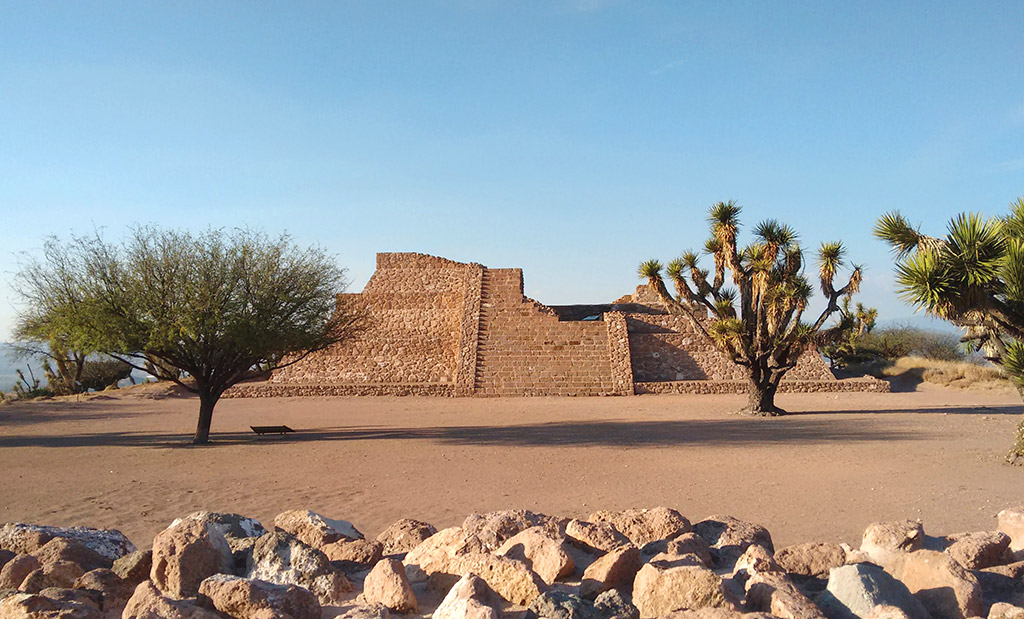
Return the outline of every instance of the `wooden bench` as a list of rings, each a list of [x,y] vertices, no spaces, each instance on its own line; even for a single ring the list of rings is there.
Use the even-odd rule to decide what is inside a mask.
[[[268,434],[282,434],[293,433],[296,431],[285,425],[280,425],[276,426],[250,426],[251,430],[258,436],[262,436]]]

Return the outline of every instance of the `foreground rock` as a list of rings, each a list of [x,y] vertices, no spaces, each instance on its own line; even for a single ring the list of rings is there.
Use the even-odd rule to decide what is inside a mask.
[[[217,527],[208,522],[194,519],[182,519],[177,521],[154,538],[150,579],[161,592],[177,599],[195,597],[203,580],[214,574],[230,572],[232,565],[232,552],[224,536]]]
[[[95,605],[74,600],[60,600],[42,595],[23,593],[16,593],[0,599],[0,617],[7,619],[105,619],[104,615],[100,609]]]
[[[29,554],[40,548],[56,537],[77,541],[111,562],[137,549],[120,531],[94,529],[86,527],[73,527],[67,528],[18,523],[9,523],[0,528],[0,548],[19,554]]]
[[[180,600],[165,596],[149,580],[139,585],[125,607],[121,619],[224,619],[214,611],[197,606],[194,599],[188,599]]]
[[[1010,537],[1001,532],[976,532],[949,536],[951,544],[946,548],[946,552],[966,569],[982,569],[1008,563],[1013,561],[1013,552],[1009,549]]]
[[[490,589],[510,603],[527,607],[546,587],[542,580],[522,562],[506,557],[483,553],[470,553],[455,557],[443,570],[436,573],[431,577],[431,582],[438,588],[443,590],[458,580],[460,576],[468,573],[476,575],[485,581]]]
[[[839,567],[846,563],[846,553],[842,546],[832,543],[806,543],[786,547],[781,549],[774,554],[774,559],[787,572],[794,575],[811,578],[827,578],[831,569]]]
[[[831,569],[826,592],[819,599],[819,605],[831,619],[867,618],[875,607],[897,607],[911,619],[929,619],[930,615],[905,585],[876,565],[861,563]]]
[[[633,587],[633,603],[639,611],[641,618],[661,617],[677,610],[691,610],[711,607],[729,610],[739,610],[739,601],[726,588],[721,578],[711,570],[701,566],[680,566],[662,570],[651,564],[645,564],[636,575]]]
[[[617,588],[631,589],[635,576],[643,564],[639,550],[630,544],[608,552],[585,569],[580,587],[580,595],[585,598],[594,598],[599,594]]]
[[[886,567],[899,556],[908,553],[921,549],[924,539],[924,531],[920,522],[908,520],[901,521],[872,523],[866,529],[863,535],[860,551],[872,562]]]
[[[433,619],[500,619],[502,613],[499,600],[495,594],[482,579],[472,574],[467,574],[460,579],[449,591],[432,615]]]
[[[296,619],[306,617],[315,618],[320,616],[321,608],[315,596],[309,590],[293,585],[278,585],[263,581],[222,574],[218,574],[203,581],[200,587],[199,604],[207,608],[218,611],[232,618],[245,619],[279,618],[290,617]]]
[[[763,527],[728,516],[711,516],[693,525],[693,530],[708,543],[711,549],[711,553],[717,566],[723,568],[731,568],[739,557],[752,545],[758,545],[766,549],[770,552],[774,552],[774,546],[769,532]]]
[[[406,576],[403,564],[395,559],[383,559],[376,564],[366,577],[364,582],[363,595],[365,602],[369,604],[379,604],[386,607],[390,610],[401,613],[417,612],[418,608],[417,600]]]
[[[476,537],[482,544],[487,551],[494,551],[501,547],[506,541],[520,532],[533,527],[540,526],[546,527],[550,531],[557,534],[559,526],[556,520],[545,515],[532,512],[528,510],[503,510],[481,514],[472,514],[466,518],[462,525],[462,529],[469,535]]]
[[[391,555],[407,553],[437,532],[436,528],[431,524],[411,519],[402,519],[394,523],[377,536],[376,540],[382,544],[382,551],[384,555]]]
[[[1024,505],[1000,511],[997,516],[997,529],[1010,537],[1011,541],[1010,545],[1010,549],[1015,552],[1024,550]],[[4,547],[1,542],[0,547]]]
[[[618,512],[600,511],[590,515],[587,520],[595,523],[608,522],[629,539],[636,547],[642,547],[647,544],[655,541],[672,539],[691,530],[691,523],[677,511],[666,507],[658,507],[651,509],[630,509]]]
[[[584,549],[599,555],[622,546],[630,545],[631,541],[610,523],[606,522],[595,523],[577,519],[573,519],[567,523],[565,530],[567,538],[573,543]]]
[[[462,527],[452,527],[438,532],[423,542],[407,554],[403,562],[410,582],[422,582],[426,580],[433,574],[446,569],[454,558],[469,553],[486,551],[483,545],[475,535],[468,534]]]
[[[335,605],[341,603],[352,590],[351,584],[343,574],[331,565],[329,560],[323,553],[288,534],[276,532],[267,534],[259,538],[255,544],[246,572],[246,577],[282,585],[295,585],[306,588],[314,594],[322,605]]]
[[[978,580],[951,557],[945,553],[928,550],[919,550],[896,557],[891,569],[893,575],[905,585],[931,614],[936,619],[964,619],[982,615],[982,594]]]
[[[564,537],[555,537],[547,527],[535,526],[520,532],[510,538],[497,550],[497,554],[522,561],[536,573],[546,584],[551,585],[559,578],[571,575],[575,570],[575,564],[567,548]]]
[[[328,544],[344,540],[349,541],[365,539],[363,535],[349,521],[330,519],[309,510],[290,510],[282,513],[275,517],[274,524],[276,530],[292,535],[308,545],[318,549]]]

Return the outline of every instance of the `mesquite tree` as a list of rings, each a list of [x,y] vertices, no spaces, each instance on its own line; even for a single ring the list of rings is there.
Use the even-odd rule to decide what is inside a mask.
[[[15,283],[26,307],[22,316],[48,317],[47,332],[58,333],[70,348],[106,354],[143,371],[156,370],[159,378],[170,379],[200,396],[199,418],[193,444],[207,443],[214,407],[226,389],[256,373],[288,365],[351,335],[360,316],[335,298],[345,285],[344,272],[321,248],[298,248],[286,234],[274,239],[250,230],[213,230],[200,234],[138,226],[120,245],[106,242],[98,234],[62,241],[53,237],[46,242],[43,260],[31,259],[23,267]],[[74,299],[74,303],[44,306],[48,299]]]
[[[795,233],[791,228],[774,220],[766,220],[754,228],[755,241],[741,249],[737,244],[740,207],[733,201],[716,203],[709,211],[710,236],[703,251],[715,261],[713,274],[700,267],[697,252],[688,251],[668,264],[667,273],[678,295],[670,294],[662,277],[662,264],[654,259],[641,264],[639,272],[659,295],[670,313],[686,316],[698,330],[706,335],[735,363],[745,369],[749,382],[747,412],[758,415],[779,415],[785,412],[774,404],[780,379],[793,367],[832,314],[841,310],[839,300],[857,293],[861,279],[861,268],[854,266],[846,284],[836,290],[835,277],[844,265],[845,250],[840,242],[823,243],[819,251],[818,272],[820,287],[827,300],[827,305],[813,325],[800,321],[813,289],[804,275],[804,258]],[[727,286],[727,276],[733,286]]]
[[[1002,218],[986,219],[977,214],[961,214],[950,220],[945,238],[929,237],[915,228],[898,212],[885,214],[876,224],[875,235],[890,244],[896,255],[897,280],[900,292],[909,303],[965,329],[964,341],[983,351],[986,357],[1004,369],[1024,398],[1024,197],[1010,205],[1010,214]],[[1024,465],[1024,418],[1017,427],[1015,441],[1005,459],[1012,464]]]

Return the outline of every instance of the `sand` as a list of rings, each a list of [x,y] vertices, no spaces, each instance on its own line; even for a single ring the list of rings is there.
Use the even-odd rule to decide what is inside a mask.
[[[257,518],[269,526],[281,510],[306,508],[349,521],[370,537],[401,517],[415,517],[440,527],[458,525],[470,513],[515,507],[579,518],[597,510],[666,505],[696,521],[713,514],[727,514],[768,526],[778,547],[805,541],[844,541],[858,546],[863,527],[876,520],[921,519],[929,535],[992,529],[999,509],[1024,503],[1024,471],[1001,461],[1023,407],[1016,393],[956,391],[924,384],[901,394],[782,394],[777,402],[794,414],[770,420],[733,414],[744,403],[741,396],[654,396],[587,398],[440,399],[415,397],[222,400],[215,410],[212,446],[186,447],[197,417],[198,400],[184,397],[153,398],[164,390],[148,386],[85,399],[0,405],[0,521],[118,528],[143,548],[173,519],[197,510],[236,512]],[[289,437],[256,439],[247,427],[285,423],[300,431]]]

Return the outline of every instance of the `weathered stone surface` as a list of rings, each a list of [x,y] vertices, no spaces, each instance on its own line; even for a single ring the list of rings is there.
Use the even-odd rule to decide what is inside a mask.
[[[196,606],[193,599],[179,600],[165,596],[155,587],[151,581],[144,581],[135,590],[128,602],[122,614],[122,619],[223,619],[215,612]]]
[[[664,619],[778,619],[771,615],[763,613],[745,613],[734,610],[722,608],[702,608],[695,610],[689,610],[675,611],[664,616]]]
[[[757,574],[778,573],[784,573],[783,569],[775,560],[768,550],[757,544],[751,544],[736,561],[733,570],[733,574],[743,573],[747,575]]]
[[[528,606],[536,596],[547,588],[542,580],[522,562],[506,557],[483,553],[469,553],[454,557],[444,569],[433,574],[430,581],[443,590],[459,579],[460,575],[471,573],[477,575],[487,583],[488,587],[508,602],[522,606]]]
[[[1024,619],[1024,607],[1016,606],[1004,603],[994,603],[991,608],[988,615],[988,619]]]
[[[746,583],[746,599],[748,610],[767,612],[782,619],[825,619],[825,616],[812,601],[808,598],[781,572],[749,572],[751,575]]]
[[[279,585],[255,579],[250,579],[224,574],[218,574],[205,579],[200,586],[199,604],[208,609],[215,610],[237,619],[284,619],[288,617],[296,619],[304,617],[316,618],[320,616],[321,608],[314,594],[304,588],[293,585]]]
[[[546,584],[551,585],[559,578],[571,575],[575,569],[575,563],[566,547],[564,538],[553,537],[549,528],[538,525],[522,531],[510,538],[498,549],[497,554],[522,561],[535,572]]]
[[[453,527],[440,531],[423,542],[407,554],[403,562],[410,582],[422,582],[428,579],[430,575],[445,568],[454,557],[473,552],[485,552],[484,545],[474,536],[469,534],[460,527]]]
[[[698,558],[702,564],[708,567],[714,565],[709,544],[701,537],[695,533],[689,531],[669,540],[659,540],[648,543],[641,549],[641,553],[648,557],[662,554],[679,557],[686,555],[692,555]]]
[[[808,577],[827,577],[831,569],[846,564],[846,553],[842,546],[832,543],[806,543],[789,546],[778,550],[774,555],[775,560],[787,573]]]
[[[385,607],[381,605],[371,605],[358,604],[337,617],[337,619],[390,619],[391,615],[389,610]]]
[[[629,539],[635,546],[640,547],[655,541],[672,539],[691,530],[691,523],[676,510],[664,507],[656,507],[651,509],[630,509],[616,512],[604,511],[595,512],[588,517],[589,522],[608,522]]]
[[[99,594],[100,609],[109,614],[113,611],[119,611],[123,609],[134,592],[135,587],[133,583],[126,582],[110,569],[100,568],[85,573],[73,583],[73,588],[77,590],[88,590]]]
[[[982,589],[983,601],[987,606],[999,602],[1024,607],[1024,561],[1020,562],[973,571],[971,572],[977,579]]]
[[[774,546],[769,532],[763,527],[728,516],[711,516],[693,525],[693,530],[705,540],[711,548],[711,553],[717,566],[721,568],[731,568],[739,557],[751,544],[757,544],[774,553]]]
[[[363,589],[363,596],[365,601],[370,604],[380,604],[392,611],[403,613],[416,612],[418,608],[417,600],[406,576],[403,564],[399,561],[389,558],[378,561],[365,579]]]
[[[352,541],[365,538],[349,521],[330,519],[309,510],[290,510],[275,516],[274,525],[276,530],[290,534],[309,546],[319,549],[327,544],[344,540]]]
[[[206,522],[217,528],[224,537],[233,552],[250,549],[257,539],[268,532],[259,521],[238,514],[201,511],[190,514],[184,518],[175,521],[172,525],[181,520],[189,519]]]
[[[5,564],[0,570],[0,590],[7,589],[18,589],[27,576],[34,571],[42,567],[42,565],[36,557],[26,554],[19,554]]]
[[[923,528],[920,522],[908,520],[903,521],[879,522],[870,524],[864,532],[860,549],[873,562],[879,565],[886,566],[899,555],[920,550],[925,537]]]
[[[639,550],[633,545],[619,547],[610,551],[588,566],[584,572],[580,587],[580,596],[593,599],[599,594],[608,590],[621,587],[630,588],[637,573],[643,564]]]
[[[15,557],[18,554],[9,550],[4,549],[0,549],[0,569],[9,561]]]
[[[29,574],[21,584],[20,590],[29,593],[37,593],[47,588],[71,588],[76,580],[85,573],[78,564],[68,561],[62,561],[58,560],[45,565]]]
[[[232,564],[232,552],[220,530],[207,521],[183,519],[177,521],[154,538],[150,579],[159,590],[174,598],[188,598],[197,596],[200,583],[206,578],[218,573],[230,573]]]
[[[535,598],[524,615],[524,619],[603,619],[593,602],[562,591],[548,591]]]
[[[360,570],[372,568],[383,557],[383,544],[375,540],[356,540],[352,541],[340,541],[324,545],[321,549],[330,560],[342,563],[345,570]]]
[[[602,619],[639,619],[639,612],[637,608],[621,594],[619,590],[615,589],[601,593],[594,601],[594,607],[598,612]]]
[[[70,602],[98,609],[99,610],[104,610],[102,603],[102,594],[97,591],[82,589],[52,588],[47,588],[40,591],[38,594],[56,601],[63,602]],[[115,615],[120,618],[120,613],[118,610]],[[114,613],[105,611],[105,614],[109,615]]]
[[[1010,549],[1014,551],[1019,551],[1024,550],[1024,505],[1012,508],[1004,509],[997,514],[997,529],[1007,535],[1011,538]],[[1,542],[0,546],[4,546]]]
[[[60,561],[66,561],[76,563],[86,572],[95,569],[112,567],[113,561],[100,554],[77,539],[56,537],[31,553],[43,566]]]
[[[466,574],[452,587],[432,615],[433,619],[500,619],[502,615],[500,602],[495,594],[488,586],[484,580],[472,574]]]
[[[911,619],[909,615],[901,609],[893,606],[882,605],[873,607],[863,619]]]
[[[1013,562],[1013,553],[1009,548],[1010,540],[1009,536],[1001,532],[974,532],[949,537],[952,542],[945,551],[966,569],[982,569]]]
[[[335,605],[341,602],[352,589],[351,584],[340,571],[333,567],[327,557],[318,550],[285,533],[273,532],[259,538],[253,548],[253,552],[246,570],[246,577],[284,585],[295,585],[306,588],[315,594],[322,605]]]
[[[818,599],[818,606],[832,619],[849,619],[857,617],[865,618],[875,606],[892,606],[900,609],[912,619],[929,619],[930,615],[905,585],[886,572],[881,567],[871,564],[861,563],[838,567],[831,570],[826,591]]]
[[[631,543],[627,537],[617,530],[614,526],[607,522],[597,523],[575,519],[567,523],[565,532],[569,541],[586,549],[600,554]]]
[[[634,581],[632,599],[642,618],[661,617],[676,610],[714,607],[737,610],[740,603],[727,590],[719,576],[707,568],[695,566],[683,566],[662,570],[650,564],[646,564],[637,573]]]
[[[111,568],[113,572],[126,581],[135,586],[149,578],[152,566],[152,550],[139,550],[123,556],[116,560]]]
[[[17,553],[27,554],[36,550],[54,538],[58,537],[76,540],[111,561],[137,549],[119,530],[102,530],[83,527],[62,528],[20,523],[8,523],[0,527],[0,548]]]
[[[650,558],[647,562],[655,567],[664,570],[672,567],[685,566],[696,566],[711,567],[698,556],[690,553],[678,555],[667,553],[660,553]]]
[[[462,528],[467,534],[475,536],[484,546],[487,551],[494,551],[501,547],[504,542],[518,533],[526,529],[537,526],[544,526],[553,531],[558,531],[558,524],[556,520],[545,515],[536,513],[526,510],[504,510],[480,514],[472,514],[463,521]]]
[[[375,539],[383,545],[382,551],[384,555],[389,555],[407,553],[431,536],[437,533],[437,529],[431,524],[411,519],[404,519],[394,522]]]
[[[961,619],[982,615],[982,591],[977,579],[946,553],[928,550],[919,550],[914,552],[900,555],[895,559],[890,570],[920,601],[935,619]]]
[[[92,606],[71,601],[57,600],[38,594],[19,593],[0,599],[0,616],[4,619],[104,619],[104,615],[99,609]]]

